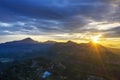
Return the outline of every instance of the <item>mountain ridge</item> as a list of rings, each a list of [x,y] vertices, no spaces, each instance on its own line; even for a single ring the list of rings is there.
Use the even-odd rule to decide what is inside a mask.
[[[118,54],[114,54],[110,49],[99,44],[94,44],[93,42],[77,44],[77,43],[71,41],[65,42],[57,42],[49,41],[41,43],[42,42],[37,42],[29,38],[25,38],[27,39],[20,40],[16,42],[17,41],[9,42],[4,44],[0,44],[0,58],[8,59],[12,59],[15,61],[21,62],[23,64],[18,63],[19,67],[13,66],[13,70],[12,68],[9,68],[8,72],[12,72],[13,71],[12,75],[14,76],[15,74],[15,77],[17,73],[14,73],[14,69],[16,69],[23,72],[27,69],[26,68],[32,73],[33,73],[31,69],[33,66],[38,67],[39,64],[40,64],[39,68],[44,63],[46,65],[45,68],[46,71],[46,66],[47,66],[49,71],[50,66],[49,68],[48,63],[50,63],[50,64],[52,67],[57,64],[57,67],[61,66],[63,67],[58,70],[56,70],[56,66],[53,71],[53,69],[52,68],[53,73],[54,71],[58,71],[57,73],[59,74],[59,72],[62,69],[64,74],[64,70],[63,69],[67,68],[68,69],[66,72],[74,74],[81,73],[81,71],[84,73],[88,74],[86,75],[90,75],[96,74],[94,75],[105,76],[103,75],[104,73],[106,77],[106,72],[109,69],[109,72],[111,72],[111,68],[115,71],[112,71],[113,74],[116,74],[118,78],[119,75],[117,75],[119,73],[118,68],[120,64],[120,55]],[[29,65],[29,62],[23,62],[26,60],[31,61],[31,62],[33,64]],[[47,62],[41,59],[41,58],[46,59],[50,62]],[[106,70],[105,70],[103,66],[107,67],[108,69]],[[23,73],[19,72],[18,75]],[[70,80],[71,78],[71,74],[69,74],[70,76]],[[53,62],[51,65],[51,60]],[[22,68],[20,70],[20,67],[24,67]],[[40,63],[36,64],[38,63],[37,62],[41,62]],[[3,80],[6,80],[6,76],[5,79]],[[71,79],[73,80],[75,80],[76,79]],[[26,66],[24,65],[25,63],[26,65]],[[1,70],[3,70],[2,67]],[[10,77],[9,74],[8,77]],[[3,64],[2,62],[1,65]],[[37,69],[35,70],[37,70],[40,68]],[[12,73],[7,73],[10,74]],[[30,75],[32,76],[31,73]],[[117,68],[116,66],[117,64]],[[28,68],[29,66],[29,70]],[[33,71],[35,72],[37,71]],[[99,70],[99,74],[98,72]],[[28,74],[27,72],[26,74]],[[110,73],[109,75],[111,75]],[[76,76],[75,74],[74,76]],[[16,78],[15,80],[17,80]],[[77,80],[79,80],[78,78]],[[110,80],[109,78],[108,80]],[[56,64],[53,64],[54,63]],[[4,66],[3,67],[4,69]],[[91,73],[92,71],[92,74]]]
[[[2,44],[0,44],[0,56],[3,57],[8,57],[12,56],[11,57],[13,56],[15,59],[15,57],[18,58],[24,56],[30,56],[31,54],[31,58],[33,56],[39,56],[44,55],[48,56],[47,55],[51,56],[52,53],[53,55],[53,56],[60,53],[69,55],[70,53],[72,56],[79,55],[77,56],[86,55],[84,54],[88,55],[88,52],[90,56],[92,52],[93,53],[95,54],[96,52],[95,48],[98,49],[99,52],[106,55],[113,55],[113,52],[109,50],[110,49],[99,44],[95,44],[91,42],[87,43],[83,43],[79,44],[71,41],[65,42],[60,42],[50,41],[42,42],[38,42],[30,38],[26,38],[21,40],[9,42]],[[110,54],[107,54],[108,53]]]

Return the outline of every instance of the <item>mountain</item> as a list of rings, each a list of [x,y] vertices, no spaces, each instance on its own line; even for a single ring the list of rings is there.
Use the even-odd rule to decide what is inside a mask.
[[[44,42],[44,44],[53,44],[58,42],[47,40],[49,41]]]
[[[96,44],[92,42],[86,43],[77,44],[77,43],[70,41],[66,42],[61,42],[47,41],[42,43],[40,42],[35,41],[29,38],[27,38],[22,40],[4,43],[5,44],[0,44],[0,55],[2,62],[4,62],[7,60],[6,59],[11,61],[11,57],[13,59],[20,59],[20,61],[16,63],[11,67],[4,72],[2,76],[2,80],[21,80],[25,79],[38,80],[43,80],[41,76],[43,75],[41,74],[47,73],[51,74],[51,77],[47,78],[50,80],[118,80],[120,79],[119,75],[120,71],[120,54],[117,54],[113,52],[117,49],[114,49],[114,51],[111,51],[111,48],[105,47],[99,44]],[[3,63],[0,63],[1,66]]]
[[[12,58],[19,59],[23,58],[21,59],[28,57],[32,57],[44,55],[47,53],[48,53],[50,46],[54,45],[50,43],[45,44],[47,43],[42,43],[35,41],[30,38],[27,38],[22,40],[16,41],[8,42],[0,44],[0,57],[3,58]]]
[[[27,45],[34,44],[38,44],[39,42],[32,40],[34,39],[28,38],[24,38],[26,39],[16,41],[8,42],[0,44],[2,46],[6,46],[19,45]]]
[[[112,56],[112,60],[114,60],[118,59],[119,56],[115,56],[119,54],[114,54],[113,51],[110,50],[110,48],[105,47],[99,44],[95,44],[91,42],[87,43],[84,43],[78,44],[74,42],[70,41],[66,42],[67,43],[63,42],[59,43],[54,41],[38,42],[33,40],[34,39],[28,38],[22,40],[9,42],[0,44],[0,58],[8,58],[21,59],[29,57],[34,57],[43,56],[43,55],[47,57],[48,55],[50,59],[51,58],[53,57],[53,58],[58,60],[59,59],[57,58],[61,56],[61,59],[63,58],[63,60],[65,56],[64,55],[66,55],[66,57],[72,56],[73,58],[77,58],[82,60],[83,58],[85,59],[90,58],[91,60],[95,60],[95,58],[97,59],[99,54],[99,56],[101,56],[104,61],[109,61],[111,58]],[[56,58],[53,56],[57,56]],[[64,56],[62,57],[62,54]],[[59,56],[57,55],[61,55]]]
[[[68,57],[72,57],[73,58],[71,59],[84,60],[82,61],[96,62],[96,64],[99,60],[100,57],[102,61],[106,63],[109,62],[116,62],[117,60],[117,63],[120,59],[120,55],[118,54],[113,53],[110,49],[99,44],[95,44],[90,42],[91,43],[85,43],[79,44],[69,41],[66,43],[57,43],[53,45],[55,46],[52,46],[51,50],[51,54],[49,54],[53,57],[51,58],[57,60],[61,59],[64,60],[68,58],[68,61],[70,59],[72,58],[70,58]],[[54,57],[55,56],[57,57]]]

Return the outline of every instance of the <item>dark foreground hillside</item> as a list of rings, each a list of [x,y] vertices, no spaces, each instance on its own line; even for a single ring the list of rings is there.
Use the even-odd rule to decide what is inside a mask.
[[[1,80],[118,80],[120,79],[119,75],[120,71],[120,65],[112,64],[98,64],[81,61],[80,61],[73,59],[69,60],[67,59],[63,61],[54,61],[43,58],[35,58],[37,59],[32,59],[21,62],[16,64],[8,69],[5,73],[1,74]]]

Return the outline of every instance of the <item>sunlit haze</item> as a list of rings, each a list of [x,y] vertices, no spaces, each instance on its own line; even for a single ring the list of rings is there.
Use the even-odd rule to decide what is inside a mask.
[[[99,37],[100,39],[101,35],[96,35],[98,36],[92,36],[91,38],[94,43],[98,43],[99,41]]]

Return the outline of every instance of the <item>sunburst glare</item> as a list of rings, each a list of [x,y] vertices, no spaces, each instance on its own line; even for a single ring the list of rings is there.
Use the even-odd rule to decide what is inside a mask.
[[[99,37],[100,39],[101,35],[96,35],[98,36],[92,36],[91,38],[92,42],[97,43],[99,42]]]

